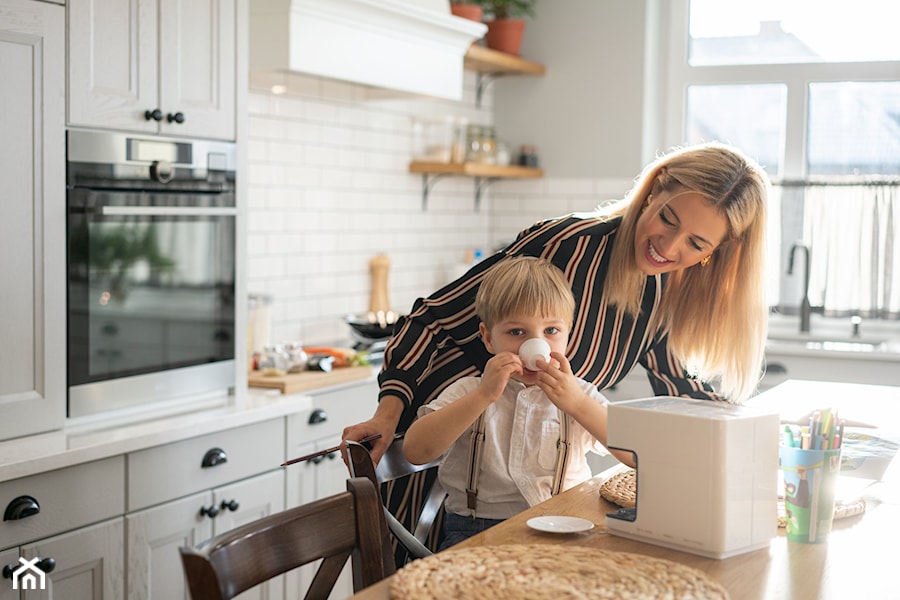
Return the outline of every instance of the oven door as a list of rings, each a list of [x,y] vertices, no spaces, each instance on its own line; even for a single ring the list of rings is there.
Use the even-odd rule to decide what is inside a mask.
[[[233,190],[162,190],[73,187],[68,191],[68,349],[69,417],[77,417],[119,408],[229,389],[235,382],[235,284],[236,210]]]

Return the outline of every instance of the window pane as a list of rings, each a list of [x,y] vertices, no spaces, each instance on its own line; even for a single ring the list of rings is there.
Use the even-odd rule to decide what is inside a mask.
[[[782,84],[758,84],[754,85],[717,85],[689,86],[687,97],[686,134],[688,143],[697,143],[707,141],[718,141],[736,146],[763,165],[770,177],[778,177],[781,173],[784,139],[787,89]]]
[[[809,84],[808,171],[809,175],[900,175],[900,82],[831,82]]]
[[[757,0],[751,3],[744,0],[690,0],[690,39],[689,61],[691,65],[721,65],[900,60],[900,45],[897,41],[896,25],[900,20],[900,3],[895,0],[855,0],[849,5],[846,0]]]

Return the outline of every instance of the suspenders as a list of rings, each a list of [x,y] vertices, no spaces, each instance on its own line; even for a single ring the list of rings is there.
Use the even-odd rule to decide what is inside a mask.
[[[482,413],[474,423],[470,438],[466,493],[467,499],[467,507],[474,511],[477,504],[477,482],[480,471],[481,460],[483,452],[483,443],[485,438],[484,413]],[[560,436],[557,442],[557,454],[554,479],[551,489],[551,495],[557,495],[561,490],[565,477],[569,451],[569,417],[563,411],[558,410],[560,426]]]

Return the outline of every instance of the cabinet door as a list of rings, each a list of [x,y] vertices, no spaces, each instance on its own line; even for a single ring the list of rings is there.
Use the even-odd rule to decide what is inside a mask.
[[[19,549],[16,547],[0,552],[0,568],[8,567],[15,569],[21,565],[18,561],[19,555]],[[0,600],[20,600],[20,595],[18,590],[13,590],[12,583],[10,579],[3,578],[0,582]]]
[[[65,419],[65,256],[64,73],[65,7],[25,0],[5,0],[0,15],[0,79],[3,91],[0,95],[0,204],[0,302],[0,418],[0,440],[61,428]]]
[[[159,48],[160,106],[164,114],[159,130],[164,134],[229,139],[235,138],[236,24],[235,0],[201,1],[185,2],[181,0],[160,0],[160,43]],[[169,120],[169,115],[176,116],[179,112],[185,119],[180,123]]]
[[[192,546],[213,536],[213,520],[200,514],[199,508],[213,506],[213,496],[211,492],[204,492],[131,514],[126,516],[126,538],[128,562],[127,599],[132,600],[167,600],[188,598],[179,551],[181,546]]]
[[[218,535],[239,526],[280,511],[284,510],[284,471],[276,471],[223,487],[214,490],[214,500],[221,511],[214,521],[214,535]],[[284,576],[269,581],[265,584],[251,589],[237,596],[237,600],[272,600],[284,598]],[[236,506],[234,511],[229,506]]]
[[[30,559],[36,557],[55,559],[55,568],[47,577],[46,591],[25,590],[22,596],[22,600],[114,600],[124,597],[124,526],[122,517],[25,546],[21,549],[23,556]]]
[[[69,74],[68,105],[68,121],[70,125],[95,127],[153,133],[158,132],[158,121],[145,118],[144,112],[160,109],[157,68],[158,44],[157,0],[68,0],[68,70]]]

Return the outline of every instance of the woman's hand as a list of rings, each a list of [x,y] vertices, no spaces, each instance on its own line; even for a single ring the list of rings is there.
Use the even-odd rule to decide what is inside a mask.
[[[341,453],[345,463],[349,465],[345,441],[349,440],[358,441],[368,436],[381,433],[381,438],[368,442],[371,446],[370,453],[375,464],[378,463],[391,444],[403,409],[403,402],[398,398],[388,396],[381,399],[373,417],[366,421],[344,428],[342,435]]]

